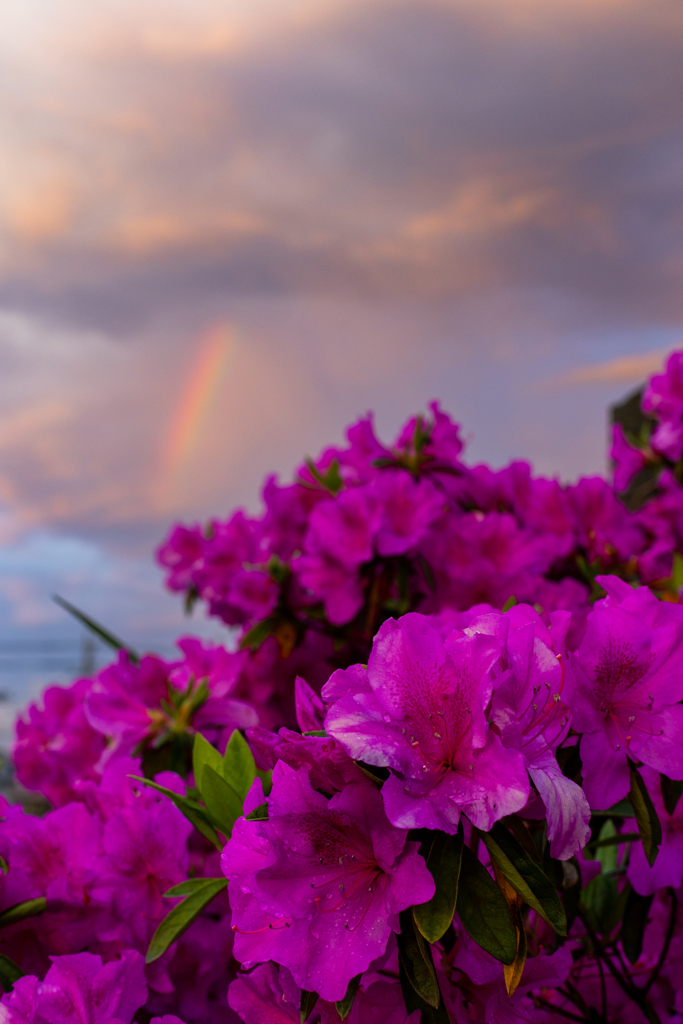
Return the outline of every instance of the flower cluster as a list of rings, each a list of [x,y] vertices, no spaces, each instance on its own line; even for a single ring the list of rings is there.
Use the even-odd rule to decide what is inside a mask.
[[[132,1024],[237,1024],[421,1024],[681,1023],[683,1019],[683,910],[683,407],[683,353],[675,354],[642,395],[616,410],[614,486],[597,477],[568,486],[534,476],[525,462],[497,471],[464,463],[459,429],[439,407],[409,421],[391,446],[377,441],[370,416],[348,429],[348,443],[305,462],[289,485],[266,481],[262,516],[213,520],[207,527],[176,525],[158,553],[170,586],[235,628],[227,648],[181,638],[177,661],[120,649],[115,663],[67,688],[52,687],[17,722],[14,762],[19,780],[49,804],[42,817],[0,805],[0,1020],[12,1024]]]

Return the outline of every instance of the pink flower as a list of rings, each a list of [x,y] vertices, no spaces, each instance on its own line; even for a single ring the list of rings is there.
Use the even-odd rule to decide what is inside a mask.
[[[325,720],[327,732],[340,742],[352,758],[394,769],[382,789],[386,812],[393,824],[401,828],[430,828],[455,833],[463,811],[476,826],[487,830],[502,816],[520,810],[529,798],[529,784],[521,752],[504,749],[498,736],[487,729],[485,712],[493,691],[491,670],[501,652],[495,639],[481,634],[467,635],[454,630],[444,642],[425,616],[414,613],[384,623],[375,638],[366,673],[361,666],[335,672],[321,693],[330,706]]]
[[[380,794],[371,783],[352,784],[329,800],[311,788],[306,767],[295,771],[279,761],[274,771],[268,821],[238,821],[222,856],[222,869],[228,878],[235,933],[235,954],[245,967],[272,959],[289,968],[298,986],[319,992],[323,998],[333,1001],[344,997],[349,981],[385,951],[392,931],[398,931],[398,911],[431,898],[435,886],[415,843],[406,843],[407,831],[394,828],[384,814]]]
[[[588,618],[586,635],[572,659],[573,676],[568,679],[567,701],[572,710],[574,728],[582,734],[581,747],[585,791],[592,808],[606,808],[626,795],[630,787],[628,760],[640,761],[674,779],[683,779],[683,680],[683,607],[658,601],[647,587],[633,589],[615,576],[599,576],[598,581],[609,594],[605,599],[597,602]]]
[[[103,965],[101,957],[86,952],[50,958],[53,963],[42,982],[34,976],[21,977],[15,984],[12,993],[2,995],[0,1016],[4,1024],[131,1024],[133,1014],[146,1002],[147,992],[142,954],[132,950],[124,950],[120,958]]]
[[[19,717],[16,726],[16,738],[13,754],[18,779],[27,789],[41,791],[53,805],[59,807],[74,799],[74,782],[79,779],[93,779],[97,777],[96,766],[106,745],[105,738],[91,726],[86,717],[83,704],[92,684],[90,680],[82,679],[67,688],[52,686],[44,691],[42,699],[43,707],[34,704],[30,705],[24,717]]]

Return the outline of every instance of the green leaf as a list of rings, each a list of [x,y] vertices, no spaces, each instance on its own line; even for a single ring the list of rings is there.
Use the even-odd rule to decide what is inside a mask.
[[[198,877],[185,880],[162,894],[165,897],[171,898],[184,897],[192,894],[205,886],[208,881],[220,881],[223,879],[214,879],[203,877]]]
[[[222,776],[207,765],[203,769],[200,792],[213,823],[226,837],[230,838],[235,821],[242,816],[243,802],[229,783],[224,780]]]
[[[683,588],[683,558],[680,552],[675,552],[673,556],[672,572],[671,576],[673,584],[676,590]]]
[[[618,891],[615,879],[608,874],[600,874],[592,880],[584,889],[582,893],[582,903],[588,911],[594,928],[602,935],[607,936],[610,931],[609,925],[612,920],[618,897]]]
[[[517,936],[513,920],[507,903],[501,891],[485,868],[468,848],[463,846],[456,906],[457,912],[463,925],[473,940],[501,963],[510,964],[514,961],[517,950]]]
[[[504,613],[511,609],[512,607],[516,606],[518,602],[516,597],[512,594],[507,600],[503,606],[500,612]]]
[[[582,887],[581,872],[577,857],[572,857],[569,861],[561,862],[563,867],[563,881],[562,885],[563,895],[562,899],[567,919],[567,928],[568,934],[579,911]]]
[[[625,798],[616,803],[611,808],[604,810],[597,810],[591,809],[591,817],[613,817],[630,818],[634,817],[634,810],[629,800]]]
[[[380,787],[390,774],[389,770],[385,767],[368,764],[359,760],[353,761],[374,783]]]
[[[410,1015],[414,1010],[421,1010],[420,1024],[450,1024],[450,1018],[443,999],[439,998],[439,1005],[435,1008],[424,1000],[415,990],[407,974],[402,958],[399,955],[399,977],[407,1013]]]
[[[319,471],[314,462],[310,457],[306,457],[304,461],[314,479],[334,497],[343,488],[343,481],[339,472],[339,463],[336,458],[331,461],[330,465],[324,475]],[[306,486],[312,486],[309,482],[300,478],[298,482]]]
[[[397,936],[399,959],[414,990],[427,1004],[435,1008],[440,1004],[440,992],[432,960],[431,950],[417,929],[411,908],[399,913],[400,931]]]
[[[672,780],[663,774],[660,774],[660,789],[666,811],[669,815],[673,815],[679,800],[683,792],[683,780]]]
[[[642,951],[643,937],[654,895],[642,896],[631,888],[626,901],[621,929],[619,935],[624,952],[629,962],[633,964],[638,960]]]
[[[620,845],[620,844],[640,839],[639,833],[630,833],[619,833],[588,843],[585,849],[587,856],[591,859],[590,855],[592,851],[600,848]]]
[[[268,820],[269,814],[268,803],[264,802],[257,807],[245,816],[245,820],[258,821]]]
[[[134,776],[128,776],[154,789],[170,798],[175,805],[195,827],[207,839],[221,851],[224,845],[219,839],[215,829],[204,808],[199,804],[189,798],[183,797],[173,791],[150,780]]]
[[[524,923],[518,907],[511,907],[511,912],[515,920],[518,944],[515,959],[511,965],[503,965],[504,978],[508,997],[512,996],[521,982],[527,954],[527,941]]]
[[[539,866],[523,848],[519,842],[501,823],[496,822],[490,832],[480,832],[481,837],[487,847],[492,859],[519,895],[561,935],[566,935],[566,914],[555,888]]]
[[[243,801],[246,797],[257,774],[257,770],[253,756],[247,742],[238,730],[234,730],[229,740],[223,760],[223,769],[221,774]]]
[[[0,929],[29,918],[42,914],[46,909],[46,898],[43,896],[18,903],[4,910],[0,915]]]
[[[316,730],[312,731],[304,732],[303,735],[304,737],[308,737],[327,738],[328,735],[325,730]]]
[[[196,733],[194,739],[192,760],[196,786],[201,793],[201,779],[205,767],[209,766],[221,776],[223,773],[223,759],[218,751],[213,745],[209,743],[201,733]]]
[[[644,780],[633,763],[629,761],[631,780],[631,787],[629,796],[635,815],[642,844],[648,863],[652,866],[656,859],[662,839],[661,827],[658,816],[646,787]]]
[[[161,921],[152,938],[145,959],[145,963],[151,963],[158,959],[186,930],[213,899],[228,886],[227,878],[217,879],[204,879],[205,884],[184,899],[182,903],[173,908],[167,916]]]
[[[300,1005],[300,1022],[303,1024],[308,1018],[312,1012],[318,1000],[318,993],[301,990]]]
[[[455,912],[462,855],[463,835],[461,829],[457,835],[447,835],[441,831],[433,833],[429,851],[422,850],[428,868],[434,879],[436,888],[435,894],[429,902],[414,907],[415,922],[422,936],[431,944],[439,941],[451,923]]]
[[[344,1020],[349,1014],[353,1005],[362,975],[360,974],[350,980],[345,997],[335,1003],[336,1010],[340,1018]]]
[[[18,965],[11,959],[3,954],[0,954],[0,984],[5,992],[8,993],[12,991],[15,982],[25,975]]]
[[[253,650],[257,650],[263,643],[266,639],[274,634],[282,623],[281,617],[277,615],[272,615],[258,623],[243,636],[239,645],[241,649],[247,648]]]
[[[618,865],[618,850],[612,840],[618,835],[613,820],[608,819],[603,823],[599,832],[595,837],[596,843],[593,845],[598,848],[593,856],[600,861],[603,873],[612,871],[616,869]],[[587,847],[587,856],[592,856],[588,847]],[[603,845],[598,846],[601,840]]]
[[[100,624],[59,595],[53,595],[52,600],[75,618],[84,626],[106,644],[116,650],[122,650],[128,653],[131,663],[138,664],[140,659],[138,654],[128,645]]]

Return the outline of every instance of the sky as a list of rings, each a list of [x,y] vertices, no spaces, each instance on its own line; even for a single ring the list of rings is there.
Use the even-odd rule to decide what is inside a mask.
[[[237,504],[258,511],[260,483],[269,471],[287,479],[300,459],[342,439],[345,426],[372,408],[382,438],[391,440],[401,423],[436,397],[463,426],[470,460],[500,464],[527,457],[539,472],[567,479],[606,471],[606,407],[639,385],[683,339],[683,10],[679,0],[184,0],[25,0],[0,8],[0,691],[0,741],[16,708],[52,677],[65,682],[82,660],[80,631],[49,598],[58,592],[140,647],[168,651],[179,631],[222,637],[217,623],[184,619],[177,599],[165,593],[152,554],[172,522],[228,514]]]

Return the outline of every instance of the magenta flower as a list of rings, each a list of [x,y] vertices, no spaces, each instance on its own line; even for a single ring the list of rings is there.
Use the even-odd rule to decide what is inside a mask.
[[[612,487],[600,477],[585,477],[565,490],[573,520],[576,543],[586,551],[589,563],[597,558],[609,563],[616,556],[626,559],[639,552],[644,546],[645,538],[636,520],[618,499]]]
[[[524,996],[531,991],[556,987],[566,980],[572,967],[572,955],[567,945],[550,955],[540,955],[526,959],[521,981],[512,998],[508,997],[500,964],[469,937],[462,927],[458,931],[458,941],[444,961],[444,970],[438,971],[441,990],[452,1020],[456,1021],[492,1024],[523,1024],[531,1019],[529,1012],[533,1004],[525,1004]],[[539,1020],[551,1019],[544,1014]]]
[[[322,731],[325,713],[325,709],[321,699],[302,677],[296,676],[294,687],[295,709],[298,726],[302,732],[317,731]]]
[[[187,841],[193,827],[176,807],[166,798],[155,792],[153,797],[145,787],[135,784],[127,791],[125,803],[107,818],[102,835],[103,856],[92,866],[91,895],[98,903],[109,908],[112,914],[111,925],[100,935],[104,939],[145,950],[155,928],[170,906],[162,898],[163,893],[186,878],[189,866]]]
[[[295,771],[279,761],[274,771],[268,821],[238,821],[222,856],[222,868],[228,880],[235,933],[235,955],[245,967],[272,959],[290,969],[296,984],[332,1001],[343,998],[350,980],[385,951],[392,931],[398,931],[398,911],[431,898],[435,886],[415,843],[406,843],[407,831],[394,828],[384,815],[381,796],[372,783],[353,784],[329,800],[311,788],[306,767]]]
[[[348,755],[341,744],[332,737],[307,737],[282,727],[277,734],[258,728],[248,730],[247,736],[253,750],[268,768],[273,768],[279,759],[296,770],[303,766],[308,767],[312,787],[328,794],[342,791],[349,783],[365,781],[367,777]]]
[[[67,688],[52,686],[44,691],[41,708],[35,704],[30,705],[24,718],[19,717],[16,726],[16,738],[13,754],[18,779],[27,789],[41,791],[53,805],[59,807],[74,799],[74,783],[79,779],[94,779],[98,776],[95,767],[105,747],[106,739],[89,724],[84,711],[83,702],[92,684],[90,680],[82,679]]]
[[[246,656],[243,652],[231,653],[219,647],[204,647],[199,640],[186,638],[178,642],[186,658],[177,662],[168,662],[149,654],[136,665],[131,662],[126,652],[121,652],[118,661],[99,672],[94,679],[85,701],[85,711],[90,725],[110,740],[97,767],[101,769],[113,758],[132,755],[142,745],[168,734],[193,728],[220,734],[227,729],[226,743],[234,728],[246,728],[257,724],[258,716],[252,705],[228,695],[237,684]],[[204,695],[195,699],[203,682],[206,687]],[[173,695],[179,697],[179,703],[172,700]]]
[[[205,540],[199,526],[195,525],[189,528],[182,525],[176,525],[165,542],[158,548],[156,553],[159,564],[170,570],[166,583],[170,590],[179,591],[187,589],[194,581],[194,573],[201,564]]]
[[[249,973],[240,975],[230,986],[228,997],[229,1005],[248,1024],[289,1024],[300,1021],[300,1007],[301,989],[295,984],[290,971],[271,962],[259,966]],[[408,1016],[399,983],[384,979],[374,980],[367,984],[365,974],[347,1020],[351,1024],[419,1024],[420,1010]],[[316,1013],[320,1012],[320,1024],[339,1024],[340,1018],[333,1003],[320,999],[316,1005]]]
[[[474,619],[468,631],[494,635],[501,646],[501,655],[493,670],[495,688],[492,701],[490,718],[505,747],[519,750],[523,755],[526,767],[543,804],[541,815],[547,817],[552,856],[561,860],[568,859],[582,849],[590,836],[590,809],[582,788],[562,774],[554,753],[567,734],[571,717],[569,709],[561,699],[566,673],[565,639],[571,616],[564,611],[550,614],[550,628],[544,624],[534,608],[520,603],[504,614],[494,611]]]
[[[0,1017],[4,1024],[131,1024],[134,1013],[146,1002],[147,986],[144,973],[144,960],[141,954],[132,950],[124,950],[120,960],[113,960],[103,965],[101,957],[85,952],[51,958],[53,962],[43,982],[34,976],[21,977],[15,984],[12,993],[2,995]]]
[[[388,819],[399,828],[425,827],[455,833],[463,811],[476,826],[488,831],[496,820],[525,806],[530,791],[522,753],[504,748],[498,736],[488,729],[485,713],[493,691],[492,669],[501,652],[498,643],[490,636],[452,632],[444,642],[425,616],[414,613],[384,623],[375,638],[366,673],[360,666],[335,672],[323,689],[323,698],[331,705],[325,720],[327,732],[339,741],[352,758],[394,770],[381,789]]]
[[[333,625],[342,625],[352,620],[363,605],[363,594],[360,586],[356,567],[349,568],[331,554],[323,551],[313,554],[305,554],[294,560],[292,569],[300,585],[310,591],[313,597],[323,601],[327,618]]]
[[[373,489],[381,504],[382,512],[376,543],[377,552],[383,556],[389,556],[403,554],[416,545],[423,538],[434,521],[445,508],[445,499],[428,480],[415,481],[406,470],[386,470],[378,476]]]
[[[583,765],[584,789],[592,808],[606,808],[626,795],[630,787],[628,760],[640,761],[674,779],[683,779],[683,680],[683,607],[658,601],[648,588],[633,589],[615,576],[600,576],[598,581],[608,593],[607,598],[597,602],[589,616],[586,634],[572,660],[573,678],[568,680],[567,701],[572,710],[574,728],[583,734],[580,748]]]
[[[651,438],[652,448],[676,463],[683,454],[683,352],[674,352],[667,361],[664,373],[651,378],[643,396],[642,409],[647,414],[655,417],[660,421]]]
[[[643,451],[630,445],[625,437],[623,429],[617,422],[613,427],[613,439],[610,457],[614,464],[614,487],[617,492],[625,492],[635,475],[643,469],[647,463],[647,457]]]
[[[271,962],[257,966],[251,973],[239,975],[231,984],[228,993],[228,1004],[247,1024],[299,1024],[301,991],[292,978],[290,971]]]
[[[431,530],[420,547],[433,572],[437,594],[428,601],[429,610],[439,611],[443,606],[464,609],[482,601],[501,608],[512,594],[521,599],[534,599],[534,589],[538,575],[546,571],[556,556],[558,548],[557,541],[551,535],[540,536],[520,528],[513,516],[507,513],[491,512],[487,514],[472,512],[464,515],[447,517],[442,530]]]
[[[310,516],[308,532],[305,543],[305,552],[312,554],[323,553],[333,557],[347,568],[354,568],[373,557],[373,541],[381,520],[381,510],[374,494],[365,487],[356,487],[338,494],[335,498],[320,502],[313,510]]]

